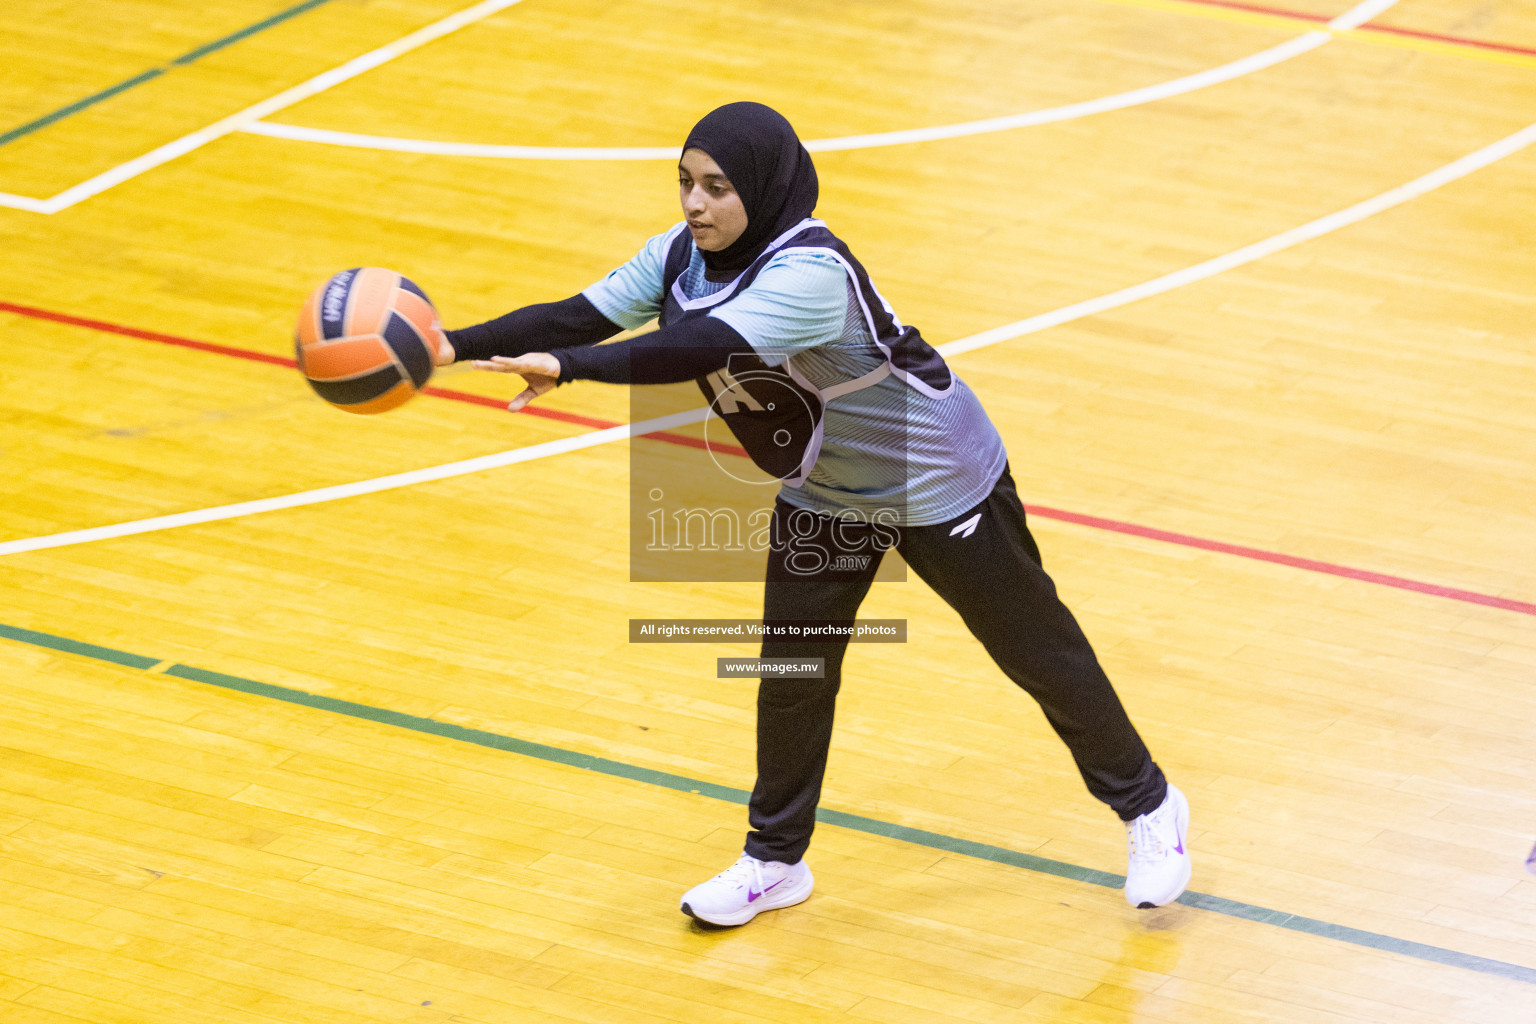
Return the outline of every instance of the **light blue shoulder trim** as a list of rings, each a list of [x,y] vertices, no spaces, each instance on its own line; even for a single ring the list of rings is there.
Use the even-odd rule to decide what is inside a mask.
[[[681,276],[672,283],[672,297],[684,311],[709,307],[726,300],[735,293],[744,274],[751,267],[745,269],[720,290],[696,299],[689,299],[681,289]],[[825,227],[825,222],[815,218],[807,218],[798,223],[769,243],[764,252],[773,252],[796,234],[813,227]]]
[[[651,237],[634,257],[581,292],[599,312],[613,322],[627,329],[637,328],[659,316],[664,296],[663,281],[666,256],[679,232],[686,229],[686,222],[679,222],[664,232]]]

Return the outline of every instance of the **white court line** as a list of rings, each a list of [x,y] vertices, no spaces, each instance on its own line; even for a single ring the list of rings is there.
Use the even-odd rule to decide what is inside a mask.
[[[47,214],[56,213],[244,127],[248,124],[322,92],[435,40],[517,4],[522,0],[485,0],[361,56],[217,122],[115,167],[45,200],[0,192],[0,206]]]
[[[1334,231],[1401,204],[1458,179],[1514,153],[1536,142],[1536,123],[1516,133],[1412,181],[1347,208],[1212,259],[1135,286],[1009,324],[940,346],[939,351],[946,356],[961,354],[1095,314],[1197,282]]]
[[[1412,181],[1357,204],[1224,255],[1144,283],[938,346],[944,356],[953,356],[1021,337],[1197,282],[1347,226],[1404,203],[1483,168],[1536,142],[1536,123]],[[462,475],[588,447],[707,418],[707,407],[656,419],[594,431],[567,439],[399,474],[256,501],[0,543],[0,556],[137,534],[372,493]]]
[[[674,159],[677,147],[530,147],[438,142],[363,135],[268,123],[260,119],[365,72],[433,40],[515,4],[521,0],[487,0],[256,105],[108,171],[46,200],[0,192],[0,206],[47,214],[56,213],[236,130],[299,141],[427,154],[527,159],[591,160]],[[968,136],[1074,119],[1172,97],[1262,70],[1321,46],[1334,38],[1328,31],[1314,31],[1235,62],[1182,78],[1116,95],[1050,109],[952,125],[810,141],[805,144],[813,152],[879,147]],[[1359,26],[1393,5],[1398,0],[1366,0],[1328,23],[1328,30],[1345,31]]]
[[[991,133],[1073,119],[1164,99],[1258,71],[1317,48],[1334,38],[1326,32],[1311,32],[1280,45],[1223,66],[1178,79],[1116,95],[1054,108],[983,120],[917,129],[804,141],[807,151],[818,152],[890,146]],[[505,159],[614,161],[676,160],[679,147],[547,147],[448,142],[368,135],[266,122],[254,122],[243,127],[243,131],[286,140],[432,155],[481,157]]]
[[[1314,31],[1234,62],[1177,79],[1119,94],[1049,109],[948,125],[807,141],[803,144],[810,153],[882,147],[986,134],[1080,118],[1170,98],[1266,69],[1320,47],[1335,38],[1330,31]],[[242,131],[286,140],[409,153],[508,159],[617,161],[677,159],[678,147],[545,147],[449,142],[369,135],[258,121],[244,126]],[[1365,0],[1328,23],[1328,30],[1345,31],[1358,27],[1394,5],[1398,0]]]
[[[47,214],[55,212],[51,207],[51,200],[46,200],[30,197],[0,192],[0,206],[4,206],[31,212]]]
[[[320,503],[475,473],[590,447],[629,437],[701,421],[707,418],[710,410],[702,408],[603,429],[575,436],[475,458],[371,479],[286,495],[74,531],[0,543],[0,555],[65,546],[235,518],[253,514]]]

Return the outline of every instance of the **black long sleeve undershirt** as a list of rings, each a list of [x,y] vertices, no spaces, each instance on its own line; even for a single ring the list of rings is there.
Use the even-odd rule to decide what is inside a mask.
[[[487,359],[497,355],[513,357],[533,352],[551,352],[561,349],[593,345],[622,332],[623,328],[611,322],[582,294],[564,300],[522,307],[490,321],[469,327],[445,332],[454,348],[457,360]]]
[[[617,384],[665,384],[692,380],[727,367],[732,354],[750,354],[754,351],[744,337],[722,320],[709,316],[699,316],[676,322],[653,333],[612,344],[588,348],[563,348],[552,353],[561,365],[560,382],[585,379]]]

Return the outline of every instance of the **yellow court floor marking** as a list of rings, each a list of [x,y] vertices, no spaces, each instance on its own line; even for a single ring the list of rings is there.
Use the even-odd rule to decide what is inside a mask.
[[[145,669],[231,691],[493,749],[569,767],[742,805],[750,800],[748,791],[653,768],[430,718],[274,685],[261,681],[163,660]],[[1536,984],[1534,968],[1271,909],[1216,895],[1187,890],[1176,903],[1222,915],[1529,984]],[[1021,851],[824,807],[817,809],[818,822],[889,839],[1106,888],[1119,889],[1125,882],[1124,876]],[[149,658],[0,623],[0,638],[120,665],[131,665]]]
[[[973,121],[850,136],[803,140],[808,152],[852,150],[967,137],[1072,120],[1167,99],[1250,75],[1310,52],[1336,38],[1328,29],[1351,29],[1395,6],[1398,0],[1363,0],[1319,27],[1306,22],[1309,32],[1240,59],[1185,76],[1123,92],[1055,107]],[[503,145],[378,136],[281,124],[258,120],[242,126],[244,132],[297,141],[402,152],[511,159],[574,160],[670,160],[676,155],[672,147],[564,147]]]
[[[1520,151],[1536,141],[1535,123],[1416,179],[1361,202],[1241,248],[1148,281],[938,346],[947,358],[1092,316],[1212,277],[1340,229],[1417,198]],[[641,423],[622,425],[486,456],[292,494],[66,532],[0,542],[0,556],[85,543],[234,518],[262,512],[320,503],[478,472],[707,419],[710,410],[706,407],[674,413]]]
[[[283,125],[269,131],[258,124],[263,118],[440,37],[515,4],[520,0],[483,0],[485,1],[238,113],[45,199],[0,192],[0,206],[47,214],[55,213],[236,130],[254,131],[259,134],[281,134]],[[1118,4],[1292,31],[1296,30],[1399,48],[1536,68],[1536,56],[1490,50],[1468,44],[1385,33],[1355,26],[1393,5],[1391,0],[1368,1],[1329,21],[1319,18],[1215,6],[1182,0],[1110,0]],[[857,148],[875,138],[853,137],[820,148]],[[375,145],[390,141],[369,139]]]
[[[692,933],[673,901],[740,853],[740,806],[190,680],[158,658],[305,693],[704,781],[751,786],[753,688],[716,679],[713,649],[625,645],[630,614],[754,616],[760,583],[648,584],[627,581],[628,486],[638,481],[624,443],[356,500],[0,560],[15,623],[149,655],[138,666],[1,643],[7,780],[0,788],[1,945],[0,1020],[624,1024],[673,1020],[1233,1024],[1254,1019],[1529,1024],[1530,985],[1184,906],[1143,916],[1112,890],[840,826],[817,834],[818,897],[735,934]],[[1528,558],[1531,461],[1528,205],[1518,203],[1536,145],[1432,195],[1218,277],[951,361],[1006,440],[1023,495],[1132,522],[1536,599]],[[1038,530],[1049,569],[1161,764],[1196,805],[1196,890],[1532,969],[1532,878],[1521,871],[1535,820],[1530,617],[1057,522]],[[1321,46],[1315,57],[1183,100],[1012,135],[817,158],[828,215],[898,309],[936,344],[1151,281],[1381,194],[1536,120],[1536,81],[1524,69],[1389,49]],[[409,124],[426,137],[506,124],[548,143],[666,142],[720,92],[763,96],[819,137],[957,120],[1132,88],[1299,37],[1335,37],[1066,0],[829,5],[540,0],[328,93],[293,117],[363,131]],[[302,148],[239,134],[53,218],[15,217],[8,299],[283,354],[301,294],[352,258],[405,271],[465,324],[596,281],[677,208],[663,165],[507,165]],[[370,421],[320,407],[295,372],[6,317],[12,491],[6,539],[387,474],[583,431],[434,400]],[[1121,828],[1089,798],[1043,714],[1005,678],[943,600],[918,581],[872,587],[865,614],[911,621],[909,644],[851,649],[825,801],[828,809],[1107,872],[1124,869]],[[426,7],[360,46],[333,14],[295,55],[314,63],[209,120],[476,0],[393,0],[350,7],[359,20]],[[551,396],[552,409],[636,421],[628,390],[593,385]],[[1460,0],[1415,0],[1410,22],[1454,33]],[[703,454],[651,445],[659,478]],[[1331,15],[1356,0],[1248,0]],[[735,45],[708,50],[722,20],[759,27]],[[572,217],[572,185],[598,212]]]

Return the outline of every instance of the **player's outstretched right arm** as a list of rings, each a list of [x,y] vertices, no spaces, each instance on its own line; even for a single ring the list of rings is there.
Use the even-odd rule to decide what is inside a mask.
[[[561,301],[527,306],[478,325],[446,333],[455,356],[447,361],[488,361],[498,356],[516,358],[532,353],[580,349],[610,338],[626,329],[635,329],[656,318],[661,312],[663,267],[669,244],[683,227],[682,223],[648,240],[637,255],[577,295]]]
[[[484,323],[461,329],[445,332],[454,352],[447,362],[470,360],[488,360],[496,356],[517,357],[529,353],[592,345],[618,334],[623,328],[609,320],[581,293],[564,300],[526,306]],[[445,364],[441,355],[439,365]]]

